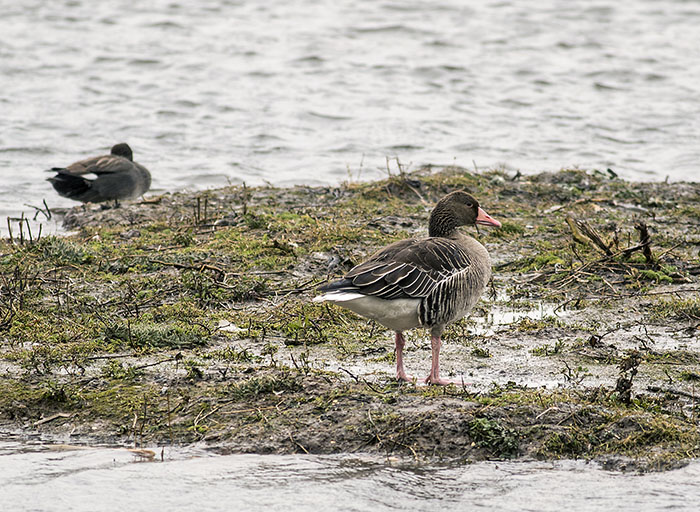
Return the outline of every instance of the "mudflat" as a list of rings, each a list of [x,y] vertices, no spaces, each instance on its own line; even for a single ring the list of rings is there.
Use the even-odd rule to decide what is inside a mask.
[[[0,430],[20,436],[41,435],[63,442],[137,445],[202,443],[222,452],[289,453],[374,453],[425,460],[450,460],[586,458],[604,460],[613,468],[665,469],[700,456],[698,388],[700,371],[700,183],[634,183],[618,179],[613,172],[570,170],[526,176],[497,170],[474,172],[458,167],[427,167],[368,183],[349,182],[337,187],[231,187],[203,192],[168,194],[110,209],[98,206],[78,207],[61,213],[74,234],[64,237],[41,237],[15,228],[11,239],[0,240]],[[486,246],[494,263],[492,285],[470,316],[447,328],[441,360],[442,374],[464,384],[436,387],[395,382],[392,332],[339,307],[311,302],[316,286],[340,275],[386,243],[426,234],[429,211],[441,196],[456,189],[467,189],[503,227],[499,229],[462,228]],[[405,356],[408,373],[421,376],[430,368],[430,342],[426,331],[408,332]]]

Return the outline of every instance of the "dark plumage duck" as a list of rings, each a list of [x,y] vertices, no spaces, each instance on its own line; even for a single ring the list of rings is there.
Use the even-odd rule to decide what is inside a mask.
[[[121,143],[113,146],[110,154],[90,158],[76,162],[64,168],[53,168],[49,170],[58,174],[46,180],[51,182],[54,188],[61,196],[85,203],[92,202],[117,201],[127,199],[133,199],[142,195],[151,187],[151,175],[145,167],[133,161],[133,152],[127,143]],[[93,179],[86,178],[86,174],[93,174],[97,177]]]
[[[349,271],[344,278],[321,287],[322,294],[313,301],[330,301],[376,321],[395,332],[396,362],[396,375],[399,380],[413,381],[405,372],[403,363],[404,331],[416,327],[427,328],[431,333],[432,363],[431,370],[424,382],[431,384],[445,385],[451,383],[439,376],[439,357],[442,333],[447,325],[467,315],[480,297],[491,276],[491,265],[488,252],[477,240],[460,232],[458,226],[479,224],[500,227],[500,223],[489,216],[479,205],[476,199],[466,192],[458,191],[449,194],[440,200],[431,213],[429,221],[429,238],[410,239],[392,243]]]

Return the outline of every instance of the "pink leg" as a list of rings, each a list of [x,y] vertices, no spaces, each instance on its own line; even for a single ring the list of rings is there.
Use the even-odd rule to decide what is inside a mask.
[[[429,374],[424,383],[438,385],[448,385],[453,383],[452,381],[440,378],[439,373],[439,354],[442,343],[440,337],[431,335],[431,343],[432,361],[430,374]]]
[[[401,381],[409,382],[413,381],[412,377],[408,376],[405,371],[403,363],[403,349],[405,345],[405,339],[401,331],[397,331],[395,336],[396,358],[396,378]]]

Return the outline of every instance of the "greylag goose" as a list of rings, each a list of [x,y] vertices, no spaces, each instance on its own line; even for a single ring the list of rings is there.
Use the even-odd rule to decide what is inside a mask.
[[[442,333],[447,325],[467,315],[478,300],[491,277],[491,265],[488,252],[477,240],[460,232],[458,226],[478,224],[499,227],[501,223],[490,217],[479,205],[476,199],[466,192],[456,191],[445,196],[437,203],[429,218],[429,238],[403,240],[391,244],[378,251],[367,260],[351,269],[343,278],[318,288],[324,293],[314,298],[315,302],[327,301],[335,303],[363,316],[374,320],[395,332],[396,364],[396,378],[410,383],[413,379],[406,374],[403,362],[404,330],[419,327],[427,328],[431,336],[432,365],[425,382],[429,384],[445,385],[451,382],[441,378],[439,372],[439,356]]]
[[[133,154],[129,144],[121,143],[113,146],[110,154],[90,158],[76,162],[64,168],[53,168],[49,170],[58,174],[47,179],[61,196],[86,203],[91,202],[103,202],[113,200],[118,204],[119,200],[135,198],[145,193],[151,186],[151,175],[145,167],[133,161]],[[95,179],[86,178],[87,173],[96,175]]]

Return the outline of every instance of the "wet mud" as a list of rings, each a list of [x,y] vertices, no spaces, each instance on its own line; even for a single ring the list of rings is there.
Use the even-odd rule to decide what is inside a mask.
[[[692,183],[630,183],[609,172],[570,170],[522,177],[495,170],[477,174],[461,168],[423,168],[371,183],[347,183],[337,187],[249,188],[242,186],[191,194],[168,194],[113,208],[80,206],[61,213],[72,234],[61,238],[14,237],[0,242],[0,426],[14,435],[42,435],[64,442],[144,446],[201,443],[220,452],[289,453],[371,453],[429,461],[450,460],[587,458],[601,460],[610,468],[647,470],[673,468],[700,454],[697,386],[700,381],[700,185]],[[441,357],[442,373],[458,383],[444,388],[395,383],[392,332],[333,305],[311,303],[316,286],[343,273],[387,242],[425,234],[429,209],[445,192],[468,189],[503,227],[499,230],[465,228],[490,251],[494,268],[493,284],[469,317],[447,328]],[[431,363],[428,333],[418,330],[407,334],[406,363],[408,373],[424,377]]]

